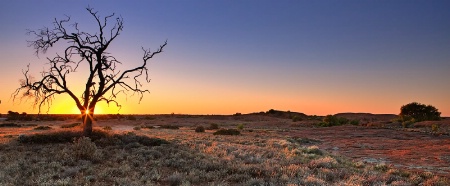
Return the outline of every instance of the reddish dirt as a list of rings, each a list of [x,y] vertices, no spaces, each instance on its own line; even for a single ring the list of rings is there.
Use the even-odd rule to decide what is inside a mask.
[[[450,177],[450,136],[446,135],[442,135],[438,136],[433,134],[415,131],[409,131],[398,129],[375,128],[345,125],[341,126],[321,128],[302,128],[285,132],[285,134],[293,137],[314,139],[322,141],[316,145],[325,150],[332,153],[342,155],[357,160],[373,163],[378,163],[383,162],[387,164],[391,164],[397,167],[417,171],[429,171],[441,176]]]

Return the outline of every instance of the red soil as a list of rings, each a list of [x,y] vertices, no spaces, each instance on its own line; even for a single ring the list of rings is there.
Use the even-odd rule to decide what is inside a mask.
[[[322,128],[302,128],[298,130],[287,131],[286,134],[293,137],[314,139],[322,142],[317,144],[320,148],[332,153],[342,155],[353,159],[367,162],[378,163],[383,162],[387,164],[391,164],[399,168],[403,168],[415,171],[429,171],[441,176],[450,177],[450,136],[446,135],[435,135],[428,133],[416,131],[410,131],[399,129],[375,128],[348,125]]]

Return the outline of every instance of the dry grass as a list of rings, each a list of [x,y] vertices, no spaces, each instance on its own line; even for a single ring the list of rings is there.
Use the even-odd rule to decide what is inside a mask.
[[[8,138],[5,143],[0,145],[0,185],[288,185],[292,186],[297,185],[450,185],[448,181],[429,172],[421,173],[407,172],[385,164],[366,164],[362,162],[353,162],[348,159],[331,154],[314,145],[318,141],[304,138],[293,139],[262,129],[254,128],[253,132],[242,131],[241,135],[232,136],[222,135],[213,135],[214,131],[196,132],[191,127],[195,125],[183,126],[178,130],[159,128],[133,131],[133,127],[125,131],[114,129],[107,131],[98,131],[93,138],[81,138],[74,129],[57,129],[24,135],[15,134]],[[219,125],[235,128],[235,123],[228,124],[224,122]],[[64,139],[54,144],[43,139],[53,140]],[[18,139],[28,139],[27,143],[19,143]]]

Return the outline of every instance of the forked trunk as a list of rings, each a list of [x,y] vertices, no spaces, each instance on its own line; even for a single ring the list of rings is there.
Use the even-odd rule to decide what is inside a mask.
[[[93,127],[93,113],[89,112],[91,113],[85,114],[82,115],[83,125],[83,135],[86,136],[90,136],[92,135]]]

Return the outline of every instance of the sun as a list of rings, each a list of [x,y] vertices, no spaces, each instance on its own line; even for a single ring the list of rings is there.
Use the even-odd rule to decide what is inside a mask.
[[[89,114],[89,110],[86,110],[85,113],[88,114]]]

